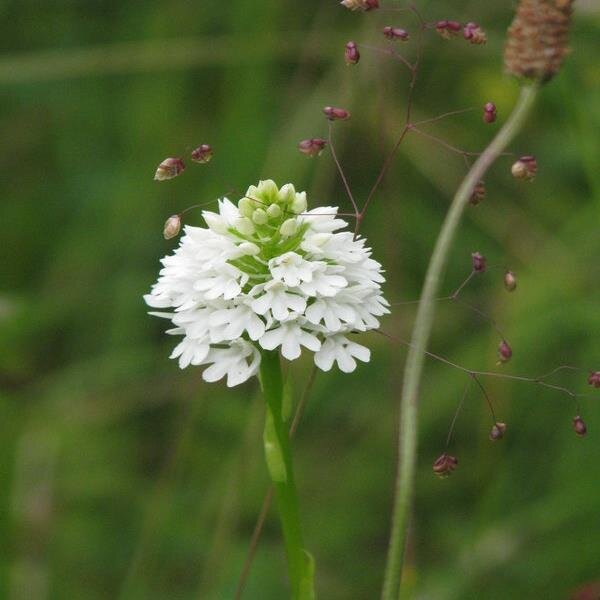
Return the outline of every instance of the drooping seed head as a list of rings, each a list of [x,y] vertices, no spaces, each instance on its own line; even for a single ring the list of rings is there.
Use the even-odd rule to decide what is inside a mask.
[[[475,186],[469,200],[469,203],[474,206],[476,206],[482,202],[485,198],[486,194],[486,189],[484,181],[479,181]]]
[[[495,441],[503,438],[507,428],[505,423],[501,422],[496,422],[491,429],[489,436],[490,441]]]
[[[341,5],[353,11],[361,10],[363,11],[367,11],[379,8],[379,0],[342,0]]]
[[[537,162],[535,156],[522,156],[511,166],[511,172],[514,178],[528,180],[530,181],[534,179],[537,173]]]
[[[327,118],[332,121],[339,120],[345,120],[349,119],[351,115],[350,112],[344,109],[336,107],[327,106],[323,110],[323,112]]]
[[[345,61],[347,65],[355,65],[359,63],[360,57],[360,53],[357,46],[355,42],[349,41],[345,47]]]
[[[465,25],[463,29],[463,37],[467,40],[472,44],[479,45],[487,43],[487,36],[483,29],[476,23],[470,22]]]
[[[515,290],[517,286],[517,280],[515,274],[511,271],[506,271],[504,275],[504,286],[507,291],[511,292]]]
[[[448,21],[446,20],[439,20],[435,25],[437,33],[439,34],[446,39],[449,38],[449,34],[447,32]]]
[[[573,428],[575,432],[578,437],[584,437],[587,433],[587,426],[583,420],[580,416],[576,416],[573,420]]]
[[[433,471],[435,475],[441,478],[446,478],[457,468],[458,464],[458,460],[453,456],[444,453],[436,459],[433,465]]]
[[[408,32],[403,29],[390,26],[385,26],[382,31],[385,37],[391,40],[398,41],[402,41],[404,42],[409,40],[409,36]]]
[[[175,237],[179,234],[181,227],[181,219],[179,215],[171,215],[165,222],[163,230],[163,235],[165,240],[171,239]]]
[[[185,165],[182,159],[171,157],[163,160],[158,166],[155,173],[154,180],[161,181],[172,179],[176,177],[185,170]]]
[[[590,373],[588,380],[589,385],[590,385],[596,388],[600,388],[600,371],[597,371]]]
[[[319,138],[312,138],[310,139],[302,140],[298,145],[299,151],[308,156],[311,157],[319,156],[325,148],[327,144],[326,140]]]
[[[496,121],[497,117],[497,110],[495,104],[491,102],[487,102],[484,107],[483,118],[484,122],[488,123],[492,123]]]
[[[499,361],[503,363],[508,362],[511,358],[513,354],[512,348],[510,346],[506,341],[507,340],[502,340],[498,348],[498,353]]]
[[[477,273],[481,273],[485,272],[487,262],[485,257],[478,252],[476,252],[471,255],[472,257],[472,266],[473,270]]]
[[[192,151],[191,156],[193,161],[199,163],[203,164],[209,162],[213,156],[213,150],[211,146],[207,144],[202,144]]]

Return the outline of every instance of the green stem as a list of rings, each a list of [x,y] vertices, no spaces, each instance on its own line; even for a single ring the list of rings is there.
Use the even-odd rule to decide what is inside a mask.
[[[436,242],[429,265],[420,299],[405,367],[400,412],[398,459],[391,533],[382,596],[382,600],[397,600],[399,593],[409,517],[413,499],[417,451],[417,411],[419,390],[425,356],[431,331],[435,310],[435,299],[439,294],[439,286],[448,258],[450,248],[456,233],[464,210],[475,186],[482,178],[487,170],[520,130],[534,102],[539,87],[536,83],[523,86],[518,101],[505,124],[471,168],[455,195]]]
[[[303,600],[303,596],[307,598],[302,590],[310,576],[307,572],[309,566],[303,543],[294,475],[288,430],[282,415],[283,381],[279,353],[275,351],[263,351],[260,370],[260,376],[263,392],[267,406],[267,422],[265,428],[265,447],[267,463],[274,486],[277,506],[282,527],[287,557],[290,585],[293,600]]]

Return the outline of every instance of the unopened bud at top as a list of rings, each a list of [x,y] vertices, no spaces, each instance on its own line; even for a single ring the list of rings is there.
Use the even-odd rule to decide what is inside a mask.
[[[385,26],[382,31],[385,37],[391,40],[396,40],[405,42],[409,40],[409,36],[408,32],[403,29],[390,26]]]
[[[346,120],[350,118],[350,112],[344,109],[336,107],[327,106],[323,110],[323,112],[327,118],[332,121],[339,120]]]
[[[492,123],[496,121],[497,117],[497,110],[495,104],[491,102],[485,103],[483,117],[484,122],[488,123]]]
[[[471,43],[476,45],[485,44],[487,40],[487,35],[480,26],[476,23],[470,22],[465,25],[463,29],[463,37]]]
[[[490,432],[489,437],[490,440],[495,441],[503,438],[507,427],[505,423],[501,422],[496,422],[493,426]]]
[[[185,165],[182,159],[171,157],[172,158],[167,158],[160,163],[155,172],[154,180],[159,181],[169,180],[176,177],[185,170]]]
[[[435,475],[441,478],[446,478],[457,468],[458,464],[458,460],[453,456],[446,454],[442,454],[433,464],[433,471]]]
[[[504,275],[504,286],[507,291],[511,292],[515,290],[517,286],[517,280],[515,274],[511,271],[506,271]]]
[[[600,371],[596,371],[589,374],[588,383],[592,386],[596,388],[600,388]]]
[[[578,437],[584,437],[587,432],[587,426],[583,420],[580,416],[576,416],[573,420],[573,427],[575,432]]]
[[[512,348],[510,346],[505,340],[502,340],[498,348],[498,355],[500,363],[505,363],[509,361],[513,354]]]
[[[198,147],[192,151],[191,156],[192,160],[199,163],[208,163],[211,159],[213,155],[213,151],[211,146],[207,144],[203,144]]]
[[[345,47],[345,61],[347,65],[354,65],[358,63],[360,59],[360,54],[357,46],[355,42],[349,41]]]
[[[484,181],[479,181],[475,186],[469,200],[469,203],[474,206],[476,206],[482,202],[485,198],[486,194],[486,189]]]
[[[537,162],[535,156],[522,156],[512,165],[511,170],[512,175],[517,179],[533,180],[537,173]]]
[[[171,215],[165,222],[163,230],[163,235],[166,240],[172,239],[178,235],[180,231],[181,227],[181,219],[179,215]]]
[[[298,147],[299,151],[308,156],[311,157],[317,156],[321,154],[327,144],[326,140],[319,138],[314,138],[310,139],[303,140],[299,142]]]
[[[379,0],[342,0],[340,4],[353,11],[359,10],[367,11],[379,8]]]
[[[471,255],[472,257],[472,265],[473,271],[477,273],[481,273],[485,272],[486,268],[486,258],[478,252],[476,252]]]

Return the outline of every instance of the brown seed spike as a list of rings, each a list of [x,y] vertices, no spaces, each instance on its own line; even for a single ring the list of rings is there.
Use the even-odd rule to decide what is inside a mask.
[[[571,21],[573,0],[520,0],[514,20],[508,30],[504,59],[506,72],[517,76],[547,82],[559,71],[564,58],[568,53],[568,38]]]

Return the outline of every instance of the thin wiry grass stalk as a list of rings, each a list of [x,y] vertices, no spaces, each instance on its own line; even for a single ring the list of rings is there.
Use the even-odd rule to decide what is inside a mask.
[[[462,215],[476,184],[521,129],[534,102],[539,86],[535,82],[523,86],[518,100],[508,120],[470,170],[455,195],[439,235],[429,264],[414,326],[405,368],[400,413],[398,452],[399,457],[392,517],[392,528],[381,600],[394,600],[398,598],[407,535],[409,516],[412,507],[417,454],[418,398],[422,372],[435,311],[435,300],[439,293],[440,283],[448,258],[450,249],[460,223]]]

